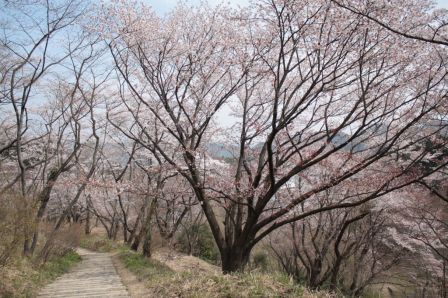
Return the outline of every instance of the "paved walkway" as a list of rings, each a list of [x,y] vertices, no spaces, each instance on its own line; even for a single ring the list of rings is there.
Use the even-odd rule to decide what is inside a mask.
[[[111,297],[115,298],[120,297],[130,297],[125,286],[123,284],[112,263],[111,257],[105,253],[97,253],[82,249],[78,249],[78,253],[82,256],[82,261],[76,265],[71,271],[61,276],[41,290],[38,297],[52,297],[56,298],[61,297]]]

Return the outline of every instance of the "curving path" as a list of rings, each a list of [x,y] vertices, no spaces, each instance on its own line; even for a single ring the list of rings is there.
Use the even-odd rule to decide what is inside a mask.
[[[72,270],[58,278],[52,283],[42,289],[38,297],[52,297],[56,298],[61,297],[111,297],[115,298],[120,297],[130,297],[117,272],[113,265],[109,254],[92,252],[84,249],[78,249],[77,252],[82,257],[82,261],[76,265]]]

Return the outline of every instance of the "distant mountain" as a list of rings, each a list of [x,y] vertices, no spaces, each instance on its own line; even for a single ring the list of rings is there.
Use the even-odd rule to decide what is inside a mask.
[[[206,145],[207,152],[213,157],[216,158],[224,158],[224,159],[228,158],[232,158],[237,155],[238,150],[238,146],[230,146],[219,143],[210,143]]]
[[[362,143],[355,143],[351,141],[352,142],[348,142],[349,143],[342,148],[345,150],[349,150],[354,152],[358,152],[362,151],[366,149],[366,146]],[[350,138],[350,136],[344,133],[340,132],[335,135],[336,136],[332,139],[332,143],[336,146],[338,146],[344,143],[346,143]]]

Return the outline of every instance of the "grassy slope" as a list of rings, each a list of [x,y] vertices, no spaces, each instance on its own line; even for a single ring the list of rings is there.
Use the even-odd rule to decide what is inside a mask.
[[[132,251],[127,246],[104,238],[104,235],[89,235],[82,238],[80,246],[92,250],[102,252],[112,252],[118,254],[118,258],[128,270],[134,274],[149,290],[153,297],[199,297],[224,297],[228,298],[261,297],[304,297],[308,298],[327,297],[335,297],[324,291],[312,293],[303,286],[295,284],[289,277],[279,273],[270,273],[252,272],[224,275],[218,270],[209,269],[214,265],[203,266],[204,261],[191,256],[180,257],[180,253],[173,261],[158,261],[166,258],[157,255],[162,251],[156,252],[154,258],[146,258]]]
[[[33,261],[26,258],[22,258],[15,260],[8,266],[0,269],[0,297],[35,297],[39,289],[44,285],[51,282],[57,277],[68,271],[72,266],[81,260],[81,258],[76,252],[72,251],[63,256],[53,258],[45,264],[41,265],[37,265]]]
[[[151,289],[153,295],[159,297],[271,297],[330,297],[329,293],[311,293],[301,286],[295,284],[286,276],[277,273],[265,274],[257,272],[224,275],[215,272],[197,271],[192,271],[176,272],[161,262],[151,259],[145,258],[138,254],[128,251],[122,251],[119,255],[120,260],[124,263],[125,267],[132,272]]]

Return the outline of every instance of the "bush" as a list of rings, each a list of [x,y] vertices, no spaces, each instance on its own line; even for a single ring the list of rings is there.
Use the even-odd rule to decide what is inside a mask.
[[[266,271],[268,267],[268,255],[264,252],[260,251],[253,254],[253,265],[255,268],[259,268],[263,271]]]
[[[178,245],[181,252],[189,254],[214,263],[217,263],[219,259],[219,251],[215,243],[212,233],[210,229],[207,225],[203,224],[195,224],[183,230],[178,239]]]
[[[4,194],[0,199],[0,267],[5,266],[13,257],[21,254],[21,249],[25,240],[25,235],[30,239],[36,223],[32,220],[34,212],[33,205],[28,199],[16,194]]]
[[[45,262],[50,258],[54,256],[63,256],[69,253],[73,250],[80,245],[81,231],[81,226],[77,224],[73,224],[62,227],[60,230],[56,231],[53,239],[50,243],[50,245],[47,250],[47,254],[40,256],[43,257],[42,261]],[[44,242],[48,239],[54,228],[53,223],[42,222],[39,229],[41,232],[40,242]]]

